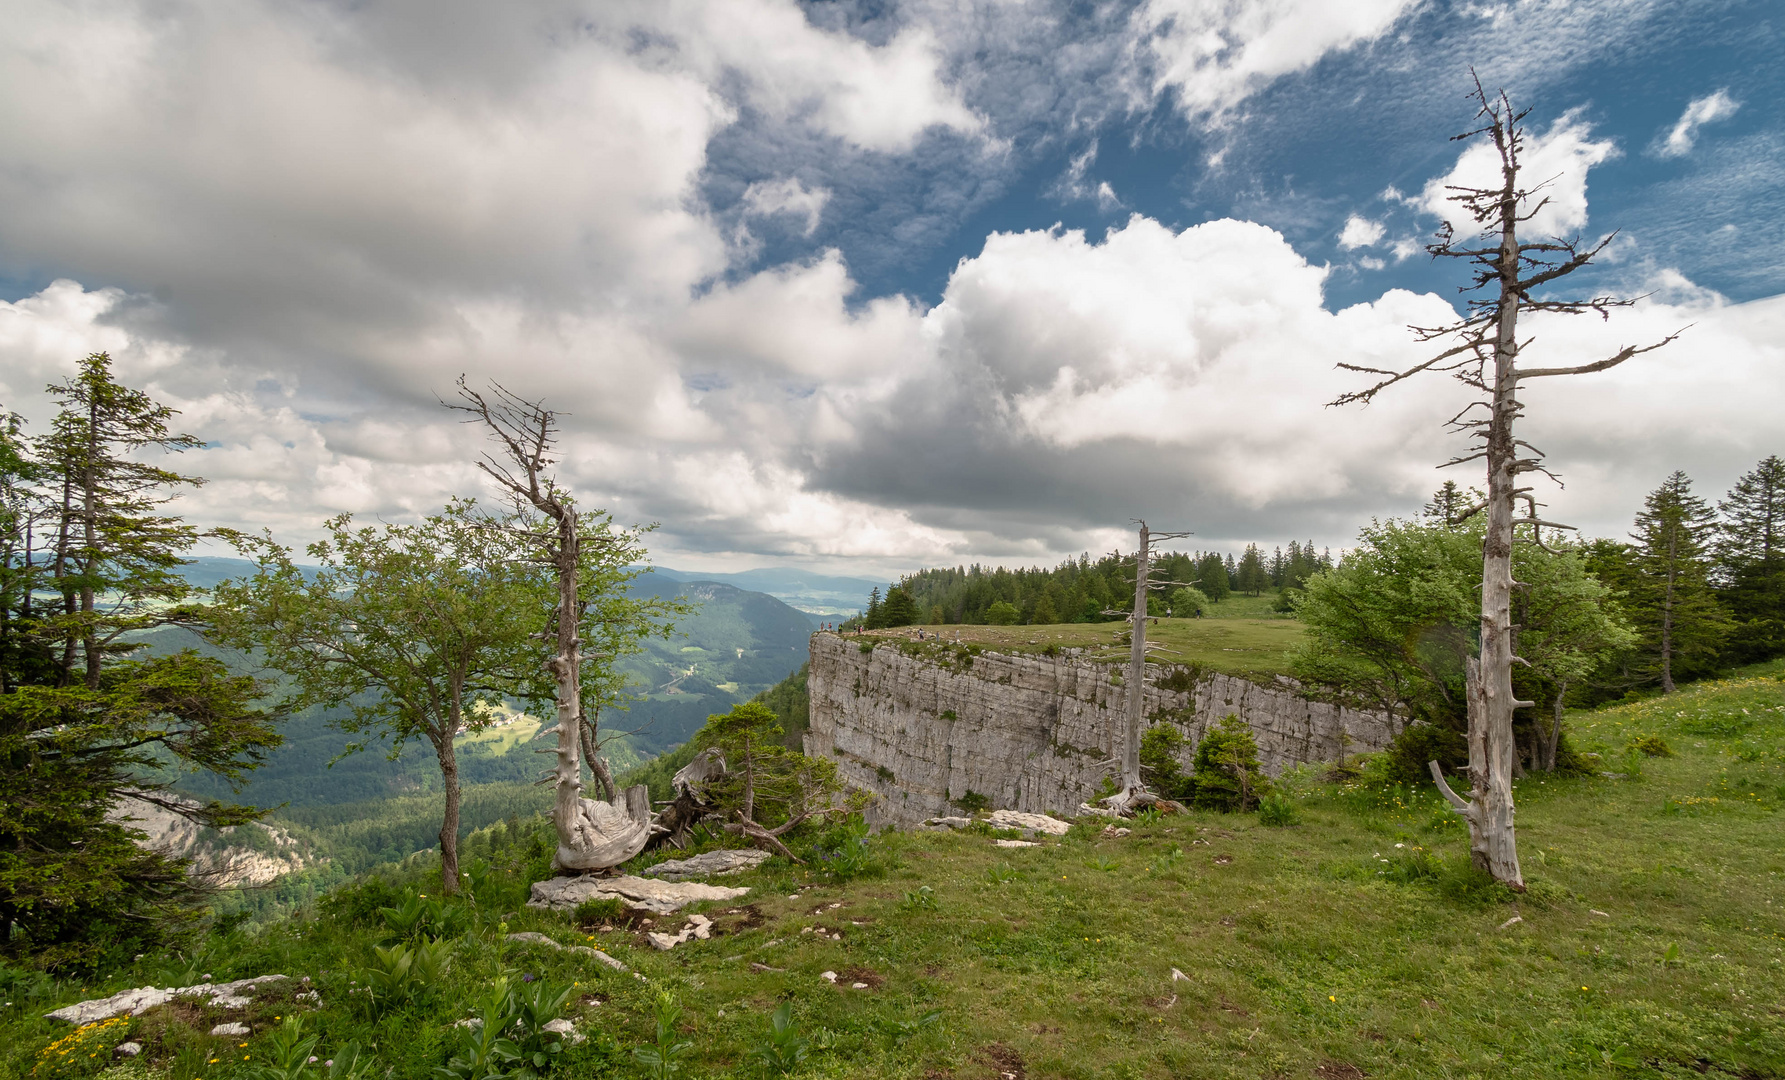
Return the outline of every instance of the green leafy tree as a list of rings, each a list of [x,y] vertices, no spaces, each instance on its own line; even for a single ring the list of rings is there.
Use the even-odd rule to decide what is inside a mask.
[[[712,715],[690,742],[697,750],[718,749],[728,766],[723,778],[709,782],[705,794],[719,805],[721,814],[729,818],[727,830],[745,837],[757,846],[799,862],[781,838],[811,819],[860,811],[863,798],[859,793],[849,794],[833,760],[808,756],[784,745],[782,727],[775,713],[763,703],[749,702],[736,705],[729,713]]]
[[[1208,613],[1211,606],[1210,598],[1195,586],[1186,586],[1173,591],[1170,598],[1171,613],[1175,618],[1200,617]]]
[[[1013,625],[1021,621],[1021,612],[1015,605],[1003,600],[998,600],[985,610],[985,622],[990,625]]]
[[[1029,621],[1033,624],[1042,625],[1056,623],[1060,621],[1052,596],[1047,592],[1043,592],[1037,600]]]
[[[1729,644],[1730,659],[1742,664],[1785,654],[1785,461],[1773,454],[1759,462],[1754,469],[1740,478],[1719,506],[1721,521],[1716,547],[1717,565],[1724,600],[1734,619]]]
[[[435,751],[445,790],[440,834],[443,892],[458,891],[459,772],[454,741],[462,733],[482,729],[505,696],[523,696],[539,666],[539,632],[553,606],[552,588],[524,558],[510,533],[479,514],[471,501],[457,501],[420,524],[354,528],[349,514],[326,522],[328,538],[306,548],[314,569],[299,568],[289,550],[266,538],[238,537],[238,545],[259,564],[253,576],[216,587],[212,637],[223,645],[261,652],[269,666],[287,676],[285,707],[337,709],[338,724],[346,733],[389,738],[393,757],[413,738],[423,738]]]
[[[1255,808],[1259,799],[1272,788],[1262,771],[1255,739],[1249,726],[1232,713],[1207,732],[1197,746],[1193,762],[1190,795],[1192,805],[1226,811],[1242,812]]]
[[[1650,658],[1664,694],[1676,690],[1676,674],[1687,677],[1713,671],[1730,624],[1710,582],[1710,546],[1714,531],[1714,514],[1704,500],[1692,494],[1690,479],[1677,470],[1647,497],[1635,523],[1634,578],[1631,600],[1631,613],[1643,637],[1643,652]]]
[[[254,706],[262,689],[252,678],[232,676],[219,661],[187,651],[145,660],[132,659],[146,632],[189,613],[179,605],[190,593],[176,570],[196,531],[158,509],[195,480],[142,460],[157,450],[176,451],[198,444],[191,436],[168,434],[174,411],[115,381],[106,354],[86,356],[74,377],[48,390],[62,404],[48,435],[28,441],[13,416],[0,423],[0,954],[55,969],[90,970],[181,939],[199,915],[207,892],[187,877],[188,862],[139,848],[130,815],[152,805],[207,827],[252,821],[260,812],[216,801],[200,802],[175,795],[170,785],[185,771],[211,771],[236,784],[279,742],[273,715]]]
[[[1199,560],[1197,567],[1196,585],[1213,602],[1218,603],[1226,599],[1232,592],[1227,571],[1219,553],[1208,553]]]
[[[895,585],[889,589],[881,606],[881,625],[885,627],[897,627],[913,625],[917,620],[918,614],[917,606],[910,593],[903,588]]]
[[[141,647],[126,635],[163,625],[183,613],[178,605],[192,593],[179,571],[183,554],[197,540],[197,531],[179,518],[156,512],[184,488],[204,481],[139,460],[145,451],[175,452],[204,445],[196,436],[171,433],[169,425],[176,411],[115,380],[110,355],[95,352],[82,360],[77,375],[47,389],[61,405],[48,433],[36,441],[35,451],[51,501],[49,526],[54,530],[46,586],[60,597],[59,611],[43,621],[43,630],[59,643],[60,683],[82,680],[91,688],[97,688],[105,659]]]

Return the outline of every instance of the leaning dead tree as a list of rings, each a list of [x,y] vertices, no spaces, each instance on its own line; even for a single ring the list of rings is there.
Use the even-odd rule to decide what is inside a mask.
[[[1188,583],[1154,581],[1151,554],[1155,543],[1189,537],[1189,532],[1152,532],[1144,521],[1138,521],[1134,607],[1131,612],[1106,612],[1127,615],[1130,623],[1131,653],[1127,681],[1129,689],[1122,743],[1120,791],[1104,802],[1112,809],[1127,813],[1160,800],[1146,789],[1141,776],[1140,747],[1144,726],[1144,697],[1146,660],[1150,646],[1147,640],[1149,591]]]
[[[554,412],[494,384],[488,396],[469,388],[462,376],[457,385],[462,403],[448,406],[471,415],[500,447],[500,454],[485,454],[478,466],[495,481],[524,519],[530,509],[538,514],[539,528],[512,529],[533,551],[537,559],[555,572],[557,596],[550,627],[541,636],[556,647],[546,666],[556,683],[556,761],[552,776],[555,787],[553,819],[559,843],[555,860],[559,868],[572,871],[603,869],[626,861],[643,849],[653,830],[648,787],[640,784],[616,794],[606,763],[599,757],[594,718],[584,715],[581,667],[593,655],[585,652],[580,626],[586,607],[578,588],[587,547],[613,541],[609,533],[584,530],[585,522],[551,471],[558,428]],[[594,776],[608,797],[602,801],[582,798],[581,761],[586,753]]]
[[[1447,326],[1411,328],[1419,341],[1447,341],[1450,347],[1400,372],[1340,363],[1339,368],[1382,377],[1368,388],[1341,396],[1333,405],[1370,401],[1388,387],[1426,372],[1448,373],[1481,395],[1446,424],[1475,440],[1470,452],[1448,461],[1445,467],[1485,460],[1487,489],[1485,500],[1460,512],[1459,519],[1486,511],[1478,655],[1465,659],[1471,798],[1463,799],[1449,787],[1437,762],[1429,764],[1441,793],[1469,825],[1473,864],[1516,891],[1524,889],[1517,853],[1511,785],[1516,767],[1513,710],[1535,705],[1515,698],[1510,670],[1518,662],[1516,628],[1511,622],[1512,552],[1515,541],[1542,544],[1539,528],[1571,528],[1539,518],[1532,486],[1521,481],[1535,472],[1557,479],[1542,463],[1542,453],[1514,435],[1514,423],[1524,412],[1518,389],[1530,379],[1601,372],[1676,339],[1677,333],[1649,345],[1623,347],[1603,359],[1573,367],[1523,367],[1517,321],[1521,313],[1600,314],[1635,302],[1601,295],[1581,300],[1552,298],[1541,290],[1592,261],[1613,240],[1614,232],[1593,243],[1554,237],[1535,242],[1520,240],[1518,228],[1544,208],[1546,180],[1528,185],[1521,176],[1527,110],[1515,111],[1504,91],[1490,98],[1476,79],[1477,127],[1454,138],[1453,142],[1487,136],[1498,153],[1500,182],[1488,187],[1450,186],[1451,197],[1478,228],[1473,236],[1461,238],[1447,221],[1427,250],[1435,257],[1466,260],[1471,269],[1466,315]]]

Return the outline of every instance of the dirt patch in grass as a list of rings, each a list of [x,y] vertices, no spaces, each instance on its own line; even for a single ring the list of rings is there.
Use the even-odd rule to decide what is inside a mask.
[[[1364,1080],[1369,1074],[1359,1067],[1353,1064],[1333,1061],[1327,1061],[1317,1066],[1314,1071],[1315,1075],[1323,1080]]]
[[[885,984],[886,980],[884,976],[870,968],[863,966],[857,966],[844,969],[839,972],[838,985],[859,983],[865,983],[870,990],[878,990]]]
[[[990,1066],[1001,1080],[1025,1080],[1026,1076],[1024,1060],[1016,1050],[1003,1043],[992,1043],[977,1050],[974,1054],[974,1059]]]

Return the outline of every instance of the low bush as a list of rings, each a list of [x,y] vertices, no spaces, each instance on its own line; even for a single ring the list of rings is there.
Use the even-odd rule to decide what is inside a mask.
[[[1638,752],[1648,757],[1673,757],[1673,751],[1661,736],[1653,734],[1639,735],[1631,736],[1627,745],[1630,750]]]
[[[1259,820],[1261,824],[1274,827],[1284,827],[1296,824],[1299,820],[1299,813],[1293,801],[1285,795],[1278,793],[1270,793],[1261,799],[1259,805]]]
[[[1221,723],[1210,730],[1197,746],[1189,801],[1195,806],[1226,811],[1247,811],[1257,806],[1259,799],[1271,791],[1271,783],[1261,770],[1256,742],[1248,725],[1234,714],[1229,714]]]

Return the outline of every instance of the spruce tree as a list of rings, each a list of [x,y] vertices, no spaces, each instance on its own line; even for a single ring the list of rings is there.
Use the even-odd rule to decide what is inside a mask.
[[[1213,602],[1218,603],[1227,598],[1232,591],[1228,574],[1222,558],[1218,553],[1211,552],[1201,556],[1198,563],[1196,585]]]
[[[1710,545],[1714,532],[1714,514],[1705,501],[1691,493],[1691,481],[1682,471],[1675,471],[1648,498],[1634,525],[1636,579],[1631,600],[1635,621],[1644,638],[1644,652],[1652,659],[1664,694],[1676,689],[1676,676],[1696,675],[1712,671],[1729,624],[1710,582]]]
[[[1730,660],[1747,663],[1785,654],[1785,461],[1773,454],[1759,462],[1753,470],[1741,477],[1718,507],[1722,518],[1716,547],[1718,579],[1723,586],[1722,595],[1735,621],[1729,644]]]
[[[1255,596],[1260,595],[1268,582],[1267,573],[1262,554],[1255,543],[1249,543],[1238,563],[1236,573],[1238,590]]]

